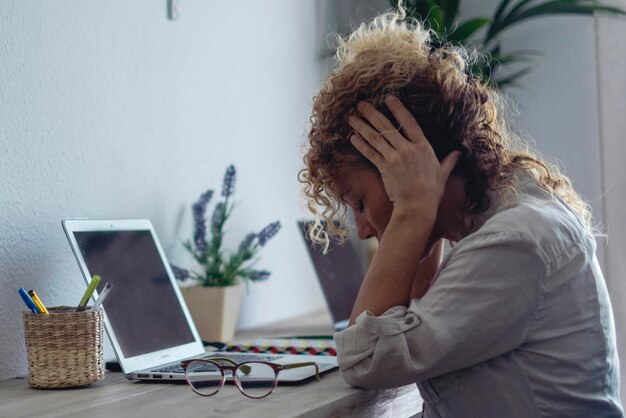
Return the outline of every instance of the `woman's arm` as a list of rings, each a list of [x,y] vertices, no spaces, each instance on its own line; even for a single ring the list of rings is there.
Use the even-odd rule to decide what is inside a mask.
[[[350,320],[350,325],[354,324],[358,316],[364,311],[368,311],[375,315],[380,315],[391,307],[399,305],[409,306],[411,289],[418,269],[419,261],[418,254],[422,254],[426,245],[436,213],[430,215],[430,222],[418,223],[413,221],[416,210],[394,207],[393,213],[357,296]]]
[[[532,238],[515,231],[503,231],[498,233],[476,237],[455,249],[451,257],[442,268],[435,283],[423,299],[413,299],[409,306],[394,306],[381,315],[361,314],[354,325],[334,335],[338,350],[338,362],[345,380],[351,385],[366,388],[389,388],[417,382],[470,366],[513,350],[523,343],[533,323],[541,296],[546,264]]]
[[[434,277],[441,263],[443,256],[444,241],[442,239],[436,243],[430,254],[420,262],[413,283],[410,295],[411,300],[414,299],[421,299],[426,293],[430,287]]]

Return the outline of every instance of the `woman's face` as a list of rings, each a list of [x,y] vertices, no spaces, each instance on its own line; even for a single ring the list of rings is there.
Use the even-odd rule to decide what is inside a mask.
[[[354,215],[358,232],[359,239],[367,239],[375,237],[379,242],[389,222],[393,208],[393,205],[388,196],[379,173],[369,168],[353,168],[344,171],[338,180],[339,191],[343,201],[350,207]]]

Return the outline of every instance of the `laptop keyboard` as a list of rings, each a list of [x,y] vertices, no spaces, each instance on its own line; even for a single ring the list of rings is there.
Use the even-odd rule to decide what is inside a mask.
[[[151,372],[164,373],[184,373],[184,371],[180,365],[171,365],[173,366],[163,367],[165,368],[151,370]]]
[[[236,363],[242,363],[248,361],[263,361],[270,362],[277,359],[282,356],[270,355],[253,355],[238,353],[224,353],[214,354],[212,353],[207,356],[201,358],[210,360],[213,357],[227,358],[232,360]],[[151,372],[162,373],[184,373],[184,371],[180,364],[176,364],[165,367],[159,369],[151,370]],[[227,362],[221,361],[216,361],[216,363],[220,364],[224,364]]]

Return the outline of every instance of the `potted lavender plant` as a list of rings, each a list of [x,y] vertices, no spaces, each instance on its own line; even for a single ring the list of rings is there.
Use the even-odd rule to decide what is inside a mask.
[[[222,200],[216,203],[207,230],[207,208],[213,196],[213,190],[209,190],[202,194],[192,207],[193,219],[193,238],[182,243],[195,261],[196,267],[187,269],[172,265],[172,269],[180,285],[189,310],[203,340],[212,341],[229,341],[233,338],[240,307],[243,283],[266,281],[270,275],[269,271],[254,268],[258,258],[258,253],[280,229],[281,225],[279,221],[271,223],[257,233],[251,232],[244,237],[236,251],[228,251],[223,248],[224,227],[234,207],[233,197],[236,179],[236,168],[232,165],[227,168],[222,185]]]

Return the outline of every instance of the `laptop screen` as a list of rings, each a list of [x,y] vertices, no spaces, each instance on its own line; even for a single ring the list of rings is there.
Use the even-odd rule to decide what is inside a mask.
[[[124,357],[128,358],[193,342],[194,337],[173,288],[150,231],[146,230],[125,230],[121,231],[104,231],[72,232],[90,275],[100,275],[102,279],[98,287],[99,294],[108,281],[113,285],[110,294],[103,304]]]
[[[311,259],[333,319],[338,329],[346,327],[363,278],[363,269],[354,248],[349,241],[339,245],[335,240],[330,240],[328,251],[325,255],[321,248],[313,243],[308,236],[308,229],[312,221],[299,221],[299,228],[305,241]]]

